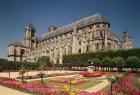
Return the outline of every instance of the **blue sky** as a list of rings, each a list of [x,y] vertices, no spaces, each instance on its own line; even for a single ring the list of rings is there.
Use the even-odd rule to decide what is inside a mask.
[[[37,35],[41,35],[45,33],[47,33],[48,28],[50,25],[54,25],[59,27],[63,26],[72,22],[83,18],[91,15],[97,12],[101,12],[102,16],[109,20],[111,24],[111,28],[113,32],[114,32],[121,37],[122,37],[122,33],[127,29],[130,34],[132,34],[133,40],[133,46],[136,48],[140,47],[140,0],[0,0],[0,58],[5,58],[7,55],[7,47],[10,42],[14,40],[23,40],[23,36],[25,28],[28,24],[32,23],[36,29],[37,31]]]

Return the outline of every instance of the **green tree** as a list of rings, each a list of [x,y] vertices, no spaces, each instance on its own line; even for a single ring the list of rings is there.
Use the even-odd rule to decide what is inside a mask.
[[[101,63],[99,58],[95,58],[91,61],[93,62],[93,66],[95,67],[95,72],[97,70],[96,68],[97,66],[99,71],[100,63]]]
[[[131,68],[132,72],[135,71],[132,69],[139,67],[140,61],[138,57],[136,56],[132,56],[128,57],[125,63],[127,64],[124,66]]]
[[[47,56],[43,56],[39,58],[37,62],[40,64],[44,64],[45,68],[47,66],[48,67],[52,66],[51,61],[50,63],[50,58]]]
[[[46,74],[44,73],[46,72],[41,72],[43,71],[39,72],[37,75],[41,78],[41,82],[43,85],[44,81],[45,80],[43,80]]]
[[[116,76],[111,75],[107,75],[109,76],[106,76],[108,81],[110,84],[110,89],[111,95],[114,95],[112,93],[113,89],[113,85],[117,80]]]
[[[19,72],[19,75],[23,76],[22,77],[22,83],[24,83],[24,75],[26,72],[26,70],[24,68],[23,66]]]
[[[118,71],[122,71],[123,66],[124,68],[124,63],[125,63],[123,58],[121,57],[117,57],[113,58],[113,63],[116,65],[114,66],[118,68]]]
[[[108,70],[108,72],[110,67],[111,69],[112,63],[112,59],[110,57],[106,57],[102,59],[101,66],[103,69],[104,72],[104,68],[105,66]]]

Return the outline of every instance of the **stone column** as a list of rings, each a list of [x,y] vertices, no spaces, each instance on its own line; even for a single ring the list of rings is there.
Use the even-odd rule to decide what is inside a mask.
[[[82,42],[81,51],[82,53],[86,52],[87,46],[86,42]]]
[[[70,47],[66,46],[66,56],[69,52],[69,48]]]
[[[62,47],[59,47],[59,52],[60,50],[59,55],[59,63],[62,64],[63,53],[62,52]]]
[[[108,33],[105,29],[104,31],[105,35],[104,33],[105,36],[104,40],[105,38],[104,43],[104,50],[108,49],[107,48],[107,34],[108,36],[107,32]]]

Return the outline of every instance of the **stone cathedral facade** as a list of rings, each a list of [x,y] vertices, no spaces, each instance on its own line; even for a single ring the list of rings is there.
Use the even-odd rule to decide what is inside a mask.
[[[111,27],[110,23],[101,16],[101,14],[97,13],[96,14],[74,22],[65,26],[58,28],[55,26],[50,26],[47,33],[40,37],[37,37],[35,28],[31,24],[26,27],[24,35],[24,39],[23,43],[18,41],[15,41],[9,44],[8,49],[8,60],[11,61],[26,61],[33,62],[37,61],[39,57],[45,56],[49,56],[50,57],[50,61],[54,63],[55,64],[60,64],[62,63],[63,55],[79,53],[90,52],[95,52],[101,50],[107,51],[108,50],[128,49],[132,49],[132,39],[128,32],[124,32],[123,37],[121,40],[115,33],[111,31]]]

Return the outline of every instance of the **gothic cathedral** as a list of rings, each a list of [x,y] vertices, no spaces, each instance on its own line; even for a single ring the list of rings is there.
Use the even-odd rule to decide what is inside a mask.
[[[14,41],[8,45],[8,61],[24,61],[33,62],[37,61],[39,57],[45,56],[49,56],[51,62],[55,64],[60,64],[62,63],[63,55],[70,54],[78,53],[91,52],[95,52],[101,50],[107,51],[108,50],[128,49],[132,49],[132,38],[128,33],[127,31],[124,32],[123,37],[121,40],[114,32],[112,32],[110,23],[105,19],[98,13],[96,13],[96,14],[74,22],[65,26],[58,28],[55,26],[50,26],[48,29],[48,33],[44,34],[43,36],[39,37],[36,36],[36,30],[32,24],[28,25],[25,30],[23,43],[18,41]]]

